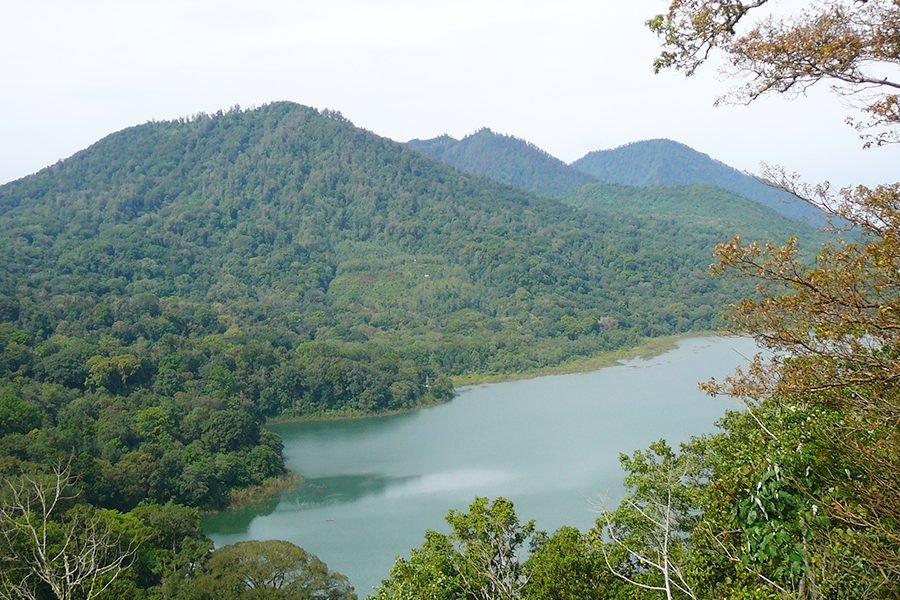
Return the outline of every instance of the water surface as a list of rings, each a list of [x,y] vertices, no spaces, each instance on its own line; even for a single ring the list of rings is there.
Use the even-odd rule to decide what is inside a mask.
[[[590,373],[552,376],[466,388],[449,404],[391,417],[272,426],[284,438],[286,463],[306,480],[299,490],[250,509],[227,512],[205,520],[204,527],[217,546],[250,539],[286,539],[320,556],[330,567],[347,575],[362,598],[388,573],[395,558],[422,544],[425,529],[447,530],[443,519],[449,508],[465,509],[475,496],[504,496],[512,500],[522,521],[535,517],[539,528],[552,531],[564,524],[586,529],[594,523],[598,503],[614,504],[623,494],[618,454],[641,449],[663,436],[673,444],[714,429],[714,422],[734,403],[709,397],[697,390],[697,382],[727,374],[757,351],[751,339],[715,337],[683,340],[673,351],[648,359],[634,359]]]

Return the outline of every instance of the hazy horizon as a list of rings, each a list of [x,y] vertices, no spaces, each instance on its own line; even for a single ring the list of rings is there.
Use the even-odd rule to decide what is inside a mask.
[[[855,131],[843,122],[850,110],[823,86],[801,99],[768,98],[748,106],[712,106],[734,83],[720,80],[712,64],[690,79],[671,72],[653,76],[651,64],[660,44],[643,23],[667,6],[664,0],[612,4],[571,0],[553,2],[497,0],[420,3],[410,0],[313,2],[269,0],[251,4],[206,0],[116,3],[109,0],[89,0],[75,4],[59,1],[8,6],[0,49],[9,58],[1,69],[10,89],[0,100],[0,183],[20,178],[67,157],[118,130],[153,120],[166,120],[240,105],[246,107],[282,100],[339,111],[358,126],[399,142],[447,134],[459,139],[483,127],[529,141],[568,164],[590,152],[645,139],[666,138],[678,141],[740,170],[757,171],[760,162],[781,164],[812,182],[828,179],[838,186],[858,183],[873,184],[895,177],[900,151],[895,147],[864,151]]]

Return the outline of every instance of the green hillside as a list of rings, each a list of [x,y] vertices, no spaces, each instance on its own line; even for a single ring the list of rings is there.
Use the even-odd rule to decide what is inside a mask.
[[[717,235],[725,234],[745,236],[749,233],[769,231],[773,239],[783,239],[803,231],[804,242],[813,246],[825,240],[825,234],[798,226],[795,220],[774,213],[771,209],[751,200],[713,185],[698,184],[690,185],[661,185],[631,186],[611,184],[592,184],[558,196],[558,200],[575,207],[637,217],[671,219],[701,229],[705,228]]]
[[[584,186],[558,197],[560,201],[578,208],[594,212],[609,220],[629,218],[653,222],[660,230],[664,230],[673,244],[691,246],[698,255],[710,250],[719,242],[737,236],[747,239],[760,239],[763,232],[768,232],[768,239],[782,241],[802,232],[799,244],[807,256],[813,256],[827,239],[827,234],[804,227],[799,228],[796,221],[777,214],[758,203],[711,185],[657,186],[638,187],[602,184]]]
[[[591,152],[570,165],[575,169],[601,182],[634,186],[659,185],[682,185],[703,184],[714,185],[762,204],[787,217],[818,226],[825,224],[825,218],[821,212],[787,193],[772,188],[752,177],[683,144],[665,139],[657,139],[630,143],[614,149]]]
[[[385,412],[443,400],[452,396],[451,374],[513,373],[638,343],[643,338],[718,327],[721,304],[750,291],[706,276],[713,244],[732,235],[733,228],[659,210],[583,210],[462,173],[398,144],[357,128],[336,113],[278,102],[256,110],[141,125],[112,135],[65,161],[0,188],[0,428],[0,471],[13,473],[72,459],[90,503],[127,509],[144,499],[207,506],[225,503],[230,489],[255,484],[283,472],[280,440],[260,427],[270,417]],[[760,219],[742,231],[747,238],[783,237],[789,233]]]
[[[563,162],[530,143],[514,137],[495,133],[486,127],[460,140],[444,135],[428,140],[412,140],[407,143],[409,147],[447,163],[465,172],[484,176],[499,182],[508,184],[531,193],[542,194],[564,192],[597,180],[568,166]]]

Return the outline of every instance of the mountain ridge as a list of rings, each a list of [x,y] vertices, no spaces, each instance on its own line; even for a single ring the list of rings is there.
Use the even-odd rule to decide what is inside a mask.
[[[711,184],[760,203],[787,217],[816,226],[828,224],[824,213],[786,192],[772,188],[754,177],[746,174],[683,143],[663,138],[658,138],[628,143],[612,149],[594,151],[573,162],[570,166],[604,183],[630,185],[634,186]]]
[[[584,184],[597,182],[594,178],[571,168],[562,161],[530,142],[513,136],[495,133],[486,126],[458,141],[447,134],[427,140],[414,139],[406,142],[407,146],[470,174],[481,175],[535,194],[545,194],[565,192]]]
[[[459,140],[446,134],[425,140],[415,139],[407,142],[408,146],[465,172],[482,176],[540,195],[565,194],[583,185],[602,183],[641,186],[710,184],[762,204],[791,219],[818,227],[827,226],[828,220],[824,213],[786,192],[772,188],[759,180],[683,143],[663,138],[635,141],[610,149],[592,151],[568,165],[527,140],[496,133],[484,127]]]

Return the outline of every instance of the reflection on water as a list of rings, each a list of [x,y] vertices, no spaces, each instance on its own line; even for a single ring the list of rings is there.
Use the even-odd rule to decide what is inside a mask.
[[[492,486],[509,481],[513,478],[513,474],[499,471],[472,469],[459,469],[454,471],[438,473],[412,478],[400,485],[392,485],[386,494],[390,498],[394,498],[421,495],[437,494],[467,490],[477,490],[486,486]]]
[[[355,474],[305,479],[299,487],[290,492],[244,508],[208,517],[205,522],[205,529],[209,535],[231,535],[246,531],[254,518],[270,515],[277,509],[282,511],[309,510],[335,505],[352,503],[370,497],[405,498],[471,490],[473,497],[479,489],[508,482],[515,477],[512,473],[481,469],[458,469],[452,471],[416,476],[389,476],[378,474]]]
[[[281,496],[275,496],[249,504],[240,508],[211,514],[203,518],[203,528],[206,534],[214,539],[218,535],[232,536],[244,533],[248,530],[253,520],[259,517],[265,517],[274,513],[283,499]]]
[[[375,474],[357,474],[315,478],[306,480],[299,490],[296,496],[287,500],[294,505],[308,507],[353,502],[367,496],[380,496],[390,487],[402,484],[416,478],[412,477],[391,477]]]

